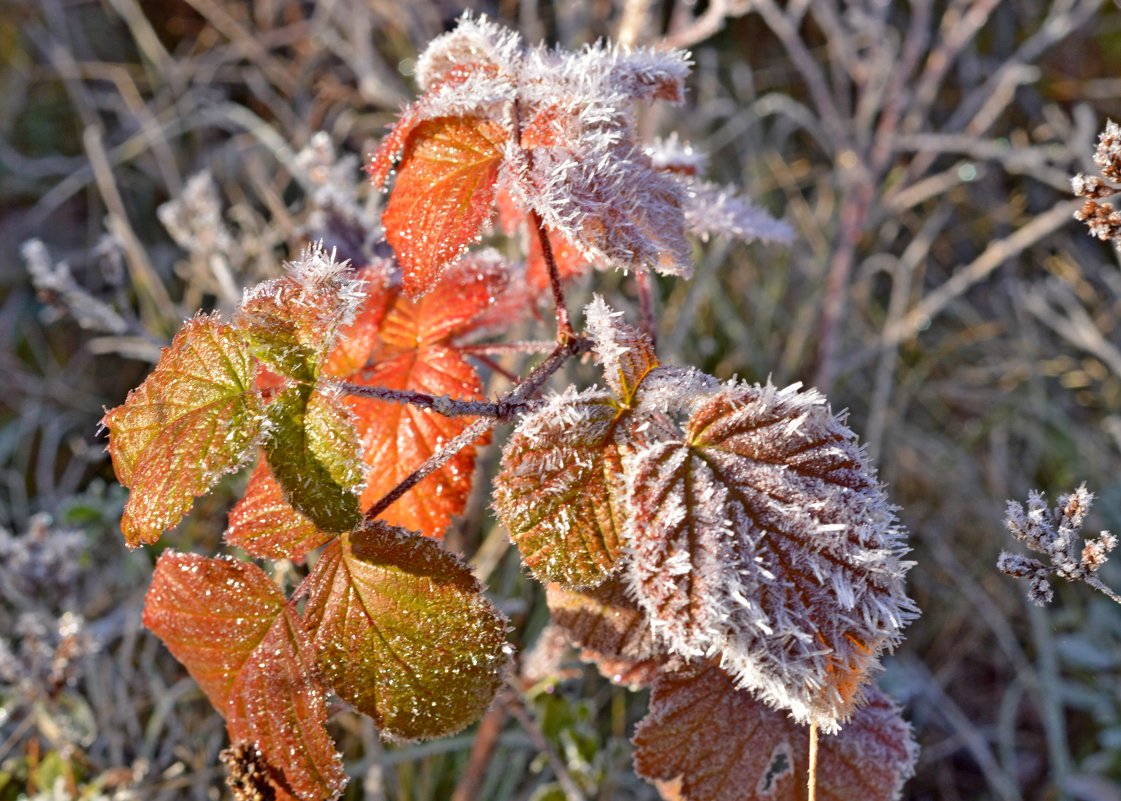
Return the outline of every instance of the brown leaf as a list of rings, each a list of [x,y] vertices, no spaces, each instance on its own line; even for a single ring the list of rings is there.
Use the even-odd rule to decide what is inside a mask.
[[[664,672],[654,683],[649,712],[635,731],[635,768],[638,775],[657,784],[667,801],[802,801],[807,798],[809,729],[793,722],[789,716],[766,706],[744,689],[737,689],[731,678],[716,666],[694,666],[678,672]],[[876,688],[869,688],[867,705],[859,709],[839,734],[820,736],[817,772],[817,796],[820,801],[893,801],[900,797],[903,784],[913,773],[917,752],[910,728],[893,702]]]

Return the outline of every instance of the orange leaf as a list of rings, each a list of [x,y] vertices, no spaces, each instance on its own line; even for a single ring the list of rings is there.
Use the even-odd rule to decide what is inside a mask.
[[[333,538],[335,534],[322,531],[306,516],[291,506],[285,499],[283,491],[263,456],[250,478],[243,497],[230,511],[225,539],[228,544],[240,547],[255,556],[274,559],[282,558],[301,559],[307,552],[316,548]]]
[[[162,640],[199,684],[217,710],[226,718],[231,741],[257,743],[266,762],[283,776],[280,796],[289,791],[302,801],[320,801],[337,798],[346,782],[340,759],[325,729],[326,706],[323,688],[316,677],[313,650],[299,615],[268,576],[254,565],[227,558],[215,559],[166,551],[159,558],[146,599],[143,623]]]
[[[365,461],[369,469],[368,483],[361,499],[362,508],[370,507],[426,460],[436,449],[462,432],[473,419],[466,417],[447,417],[418,407],[352,396],[348,400],[355,415]],[[471,487],[475,458],[475,447],[467,447],[388,508],[382,516],[387,522],[431,536],[441,536],[453,517],[463,513]],[[474,368],[453,350],[440,346],[427,346],[378,363],[360,375],[360,383],[392,389],[407,389],[459,398],[481,399],[481,385]]]
[[[490,215],[507,133],[503,127],[491,121],[477,118],[443,117],[422,122],[414,128],[408,138],[390,199],[382,216],[387,237],[404,271],[404,288],[414,297],[430,291],[444,268],[475,240],[481,227]]]
[[[391,389],[417,391],[460,399],[481,400],[481,382],[473,367],[455,350],[452,340],[470,333],[506,287],[508,273],[502,260],[486,254],[471,254],[443,275],[430,295],[414,301],[389,288],[370,294],[368,303],[389,303],[385,314],[373,314],[363,307],[352,332],[365,344],[365,353],[358,347],[332,364],[371,364],[368,368],[345,377],[352,382]],[[450,418],[415,407],[353,396],[347,401],[356,415],[365,463],[370,467],[368,483],[361,501],[364,508],[372,505],[423,462],[438,446],[456,436],[471,422],[470,418]],[[463,512],[471,485],[475,454],[469,446],[397,501],[382,517],[389,522],[433,536],[440,536],[453,517]]]
[[[654,684],[649,713],[639,724],[635,733],[635,767],[638,775],[657,784],[666,801],[803,801],[807,795],[809,729],[796,723],[783,712],[771,709],[743,689],[738,689],[728,675],[715,666],[700,666],[661,674]],[[868,700],[839,734],[820,736],[817,773],[817,798],[821,801],[893,801],[899,797],[904,781],[912,775],[917,752],[909,727],[892,701],[877,689],[869,688]]]

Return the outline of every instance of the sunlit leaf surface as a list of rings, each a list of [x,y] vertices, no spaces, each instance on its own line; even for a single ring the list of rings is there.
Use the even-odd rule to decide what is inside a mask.
[[[634,736],[636,773],[657,784],[666,801],[804,801],[807,797],[809,729],[796,723],[784,712],[771,709],[743,689],[737,689],[731,678],[714,665],[662,673],[654,683],[649,714],[639,723]],[[913,773],[917,750],[908,725],[893,702],[874,687],[868,690],[868,699],[839,734],[820,736],[816,790],[819,801],[894,801],[900,797],[902,785]]]
[[[555,581],[570,587],[593,586],[602,582],[613,569],[622,543],[624,512],[621,503],[625,493],[620,451],[616,438],[623,414],[609,393],[593,390],[580,393],[570,392],[551,398],[545,406],[524,416],[504,448],[501,471],[495,480],[494,506],[531,571],[543,581]]]
[[[498,688],[506,661],[504,617],[483,597],[480,585],[463,563],[432,540],[377,521],[330,544],[304,584],[309,598],[305,614],[316,643],[322,675],[340,696],[376,721],[383,734],[399,739],[426,739],[456,732],[477,719],[488,706]]]
[[[325,729],[326,706],[323,688],[315,677],[314,656],[302,620],[273,582],[256,566],[227,558],[212,559],[192,554],[165,553],[159,559],[145,603],[144,622],[187,669],[226,720],[232,742],[256,742],[268,764],[282,774],[281,794],[287,792],[303,801],[322,801],[337,798],[346,782],[341,761]]]
[[[302,384],[286,390],[271,403],[267,411],[268,425],[263,444],[272,473],[281,487],[287,502],[325,532],[339,532],[351,530],[361,520],[357,492],[363,482],[356,447],[357,436],[348,408],[337,398]]]
[[[499,168],[504,154],[505,130],[495,122],[471,117],[447,117],[424,121],[409,133],[389,201],[382,219],[388,241],[393,247],[404,271],[404,287],[409,294],[417,296],[430,291],[441,271],[477,238],[481,226],[490,216]]]
[[[132,490],[120,526],[129,546],[155,542],[164,531],[176,525],[190,508],[195,497],[208,491],[223,473],[239,468],[249,456],[262,419],[262,402],[253,385],[254,365],[249,349],[231,326],[202,314],[188,321],[162,354],[155,369],[140,386],[130,392],[124,404],[109,411],[101,422],[109,431],[109,449],[119,481]]]

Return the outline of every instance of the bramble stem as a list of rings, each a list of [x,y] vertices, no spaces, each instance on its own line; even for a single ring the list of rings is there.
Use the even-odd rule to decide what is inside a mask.
[[[808,773],[808,790],[807,801],[815,801],[816,797],[816,780],[818,753],[818,728],[816,722],[810,724],[809,740]]]
[[[398,390],[375,386],[347,383],[337,383],[337,387],[345,394],[397,403],[407,404],[433,410],[447,417],[471,416],[495,418],[501,420],[508,419],[531,408],[532,404],[528,402],[490,402],[451,398],[447,396],[436,396],[412,390]]]
[[[475,441],[496,424],[498,417],[481,417],[434,453],[418,468],[366,511],[366,518],[372,520],[376,518],[397,500],[430,474],[444,465],[463,448]],[[574,336],[563,342],[558,343],[548,358],[531,371],[529,375],[496,403],[517,406],[525,405],[525,401],[533,394],[570,358],[589,351],[593,347],[590,339]]]
[[[640,269],[636,273],[636,286],[640,304],[643,327],[652,344],[656,349],[657,337],[656,324],[653,300],[652,283],[648,272]]]
[[[559,271],[548,235],[542,220],[536,211],[531,210],[530,218],[535,228],[549,275],[551,288],[555,304],[557,327],[557,342],[562,343],[575,336],[563,292],[559,275]]]
[[[456,350],[465,355],[493,355],[509,353],[543,353],[550,352],[556,345],[556,341],[535,340],[537,341],[529,341],[505,343],[484,343],[460,345],[456,343]]]

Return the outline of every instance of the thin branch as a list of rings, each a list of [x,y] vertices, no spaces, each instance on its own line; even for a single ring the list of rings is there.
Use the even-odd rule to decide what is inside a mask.
[[[510,700],[510,690],[501,690],[480,723],[476,734],[472,742],[467,764],[451,796],[449,801],[473,801],[478,798],[503,727],[509,716]]]
[[[812,722],[810,726],[809,736],[808,775],[807,797],[809,801],[816,801],[816,780],[818,760],[818,727],[816,722]]]
[[[573,338],[575,334],[571,324],[570,317],[563,293],[557,263],[543,222],[536,211],[530,211],[530,218],[538,236],[543,256],[548,270],[551,288],[555,304],[557,327],[557,342],[562,343]]]
[[[397,500],[430,474],[444,465],[458,452],[475,441],[496,424],[498,418],[482,417],[470,425],[456,437],[434,453],[419,467],[370,508],[366,514],[367,519],[374,520]],[[588,352],[592,347],[592,342],[586,338],[574,336],[566,341],[557,344],[550,356],[533,370],[521,383],[499,400],[499,404],[521,404],[540,389],[550,376],[558,370],[569,358]]]
[[[648,272],[644,270],[637,270],[636,275],[636,285],[640,303],[643,327],[652,344],[656,346],[657,338],[657,333],[653,299],[652,283]]]
[[[489,355],[499,355],[511,353],[549,353],[556,347],[556,341],[529,341],[505,343],[483,343],[462,345],[456,344],[455,349],[464,355],[474,356]]]
[[[490,402],[451,398],[446,395],[438,396],[411,390],[396,390],[383,387],[339,382],[334,385],[345,394],[397,403],[412,405],[432,410],[447,417],[474,416],[506,420],[532,408],[533,404],[529,402],[514,402],[506,401]]]

